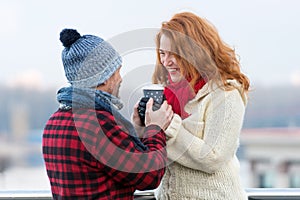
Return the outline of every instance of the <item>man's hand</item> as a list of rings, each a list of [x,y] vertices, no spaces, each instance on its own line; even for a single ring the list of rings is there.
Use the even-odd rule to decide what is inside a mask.
[[[145,121],[145,125],[148,126],[152,124],[158,125],[159,126],[164,130],[167,128],[171,121],[174,113],[173,112],[171,105],[168,104],[167,101],[164,101],[160,108],[158,110],[154,111],[153,110],[153,100],[151,97],[146,104]]]

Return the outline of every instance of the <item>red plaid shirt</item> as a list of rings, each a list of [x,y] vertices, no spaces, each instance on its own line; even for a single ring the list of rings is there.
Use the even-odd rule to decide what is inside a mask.
[[[152,125],[145,128],[145,136],[141,141],[149,148],[146,150],[141,150],[132,139],[122,126],[116,123],[114,117],[111,113],[105,111],[85,110],[82,109],[73,114],[72,110],[59,110],[51,116],[45,127],[43,137],[43,154],[48,175],[51,185],[52,194],[54,199],[70,199],[75,200],[82,199],[103,199],[118,200],[133,199],[133,194],[136,189],[143,190],[154,189],[158,186],[165,171],[166,157],[165,142],[165,134],[158,126]]]

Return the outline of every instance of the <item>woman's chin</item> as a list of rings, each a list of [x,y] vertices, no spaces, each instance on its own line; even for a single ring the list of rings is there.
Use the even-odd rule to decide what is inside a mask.
[[[170,76],[173,83],[176,83],[180,81],[181,79],[182,81],[182,77],[180,76]]]

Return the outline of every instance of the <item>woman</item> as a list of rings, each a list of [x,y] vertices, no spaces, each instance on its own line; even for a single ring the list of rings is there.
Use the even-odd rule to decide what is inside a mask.
[[[215,28],[206,20],[188,12],[175,14],[170,21],[164,22],[156,38],[157,50],[157,62],[153,76],[153,82],[165,85],[164,93],[175,114],[166,132],[167,136],[167,149],[169,161],[167,169],[162,182],[157,192],[157,199],[181,200],[186,199],[226,199],[235,200],[248,199],[241,185],[239,174],[239,162],[235,154],[239,145],[239,137],[243,122],[249,86],[249,79],[241,72],[239,62],[236,57],[235,51],[222,41]]]

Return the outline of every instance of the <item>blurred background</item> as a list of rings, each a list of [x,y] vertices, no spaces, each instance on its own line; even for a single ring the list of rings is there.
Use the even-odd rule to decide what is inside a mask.
[[[130,117],[133,102],[137,100],[142,86],[151,82],[151,76],[155,61],[154,43],[153,30],[158,29],[163,21],[168,21],[176,12],[189,11],[207,19],[214,24],[224,41],[234,48],[239,56],[243,71],[251,80],[250,98],[241,135],[241,143],[238,153],[241,164],[241,175],[246,188],[300,187],[300,61],[299,57],[300,35],[299,11],[300,0],[262,0],[240,1],[236,0],[218,1],[189,1],[171,0],[161,1],[157,0],[145,1],[132,0],[128,1],[114,0],[109,1],[97,0],[76,1],[76,0],[53,1],[23,0],[2,0],[0,4],[0,49],[1,59],[0,88],[0,190],[17,190],[50,189],[41,153],[41,141],[43,128],[48,118],[58,107],[56,100],[56,93],[59,88],[68,85],[61,61],[61,52],[63,48],[59,40],[59,33],[64,28],[75,28],[82,34],[95,34],[107,40],[115,42],[128,33],[136,33],[140,30],[149,30],[146,35],[138,34],[122,45],[142,41],[140,46],[133,47],[121,52],[124,60],[122,70],[123,81],[120,94],[125,106],[122,111],[125,116]],[[147,42],[148,46],[143,43],[146,37]]]

